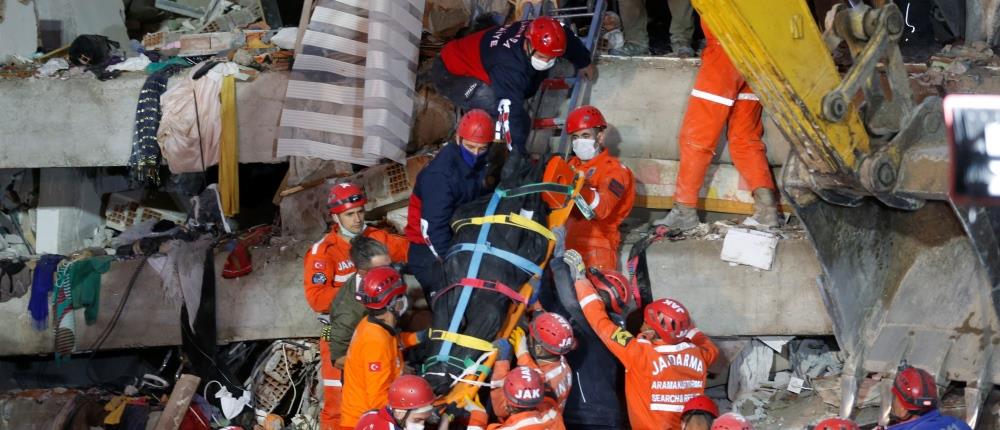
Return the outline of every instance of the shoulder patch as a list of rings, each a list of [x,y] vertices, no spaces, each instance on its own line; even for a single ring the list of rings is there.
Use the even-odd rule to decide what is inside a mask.
[[[625,186],[620,182],[615,179],[611,179],[608,189],[617,197],[621,198],[625,191]]]
[[[626,330],[618,326],[615,331],[610,336],[611,340],[620,345],[624,347],[635,337]]]
[[[317,260],[313,262],[313,268],[317,270],[325,270],[326,266],[326,263],[322,260]]]
[[[371,372],[377,372],[381,370],[382,366],[381,367],[381,362],[377,361],[373,361],[375,362],[369,362],[368,365],[368,370]]]
[[[311,280],[312,283],[318,285],[325,285],[328,279],[326,275],[321,272],[317,272],[312,275]]]

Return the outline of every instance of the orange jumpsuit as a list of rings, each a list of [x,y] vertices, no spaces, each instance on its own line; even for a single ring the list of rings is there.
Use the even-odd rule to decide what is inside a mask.
[[[503,420],[503,422],[487,425],[488,417],[484,411],[474,411],[471,415],[467,430],[499,430],[503,429],[518,430],[565,430],[562,417],[554,400],[546,397],[541,405],[536,409],[517,413]],[[503,390],[500,388],[493,391]]]
[[[743,77],[734,67],[718,41],[703,23],[707,43],[702,55],[702,63],[691,92],[679,135],[680,163],[677,176],[674,201],[693,207],[697,204],[699,194],[723,128],[728,125],[728,145],[733,163],[752,191],[761,188],[775,188],[766,156],[766,148],[761,139],[763,128],[761,120],[762,108],[757,97],[746,83]]]
[[[402,374],[405,365],[402,350],[417,344],[416,333],[398,333],[396,329],[384,324],[373,317],[369,316],[362,320],[356,329],[346,356],[343,374],[343,391],[340,428],[353,429],[366,411],[386,407],[388,400],[388,394],[391,383]]]
[[[708,337],[696,329],[688,336],[688,340],[675,345],[667,344],[659,339],[637,338],[610,320],[599,297],[593,290],[588,281],[578,281],[577,295],[585,317],[597,335],[606,346],[624,365],[626,372],[625,390],[630,423],[633,429],[651,430],[656,429],[680,429],[683,405],[693,397],[704,394],[707,370],[718,355],[718,349]],[[586,289],[579,286],[586,283]]]
[[[543,362],[540,366],[529,353],[522,353],[517,359],[517,366],[524,366],[538,369],[544,376],[546,392],[546,396],[555,399],[559,412],[563,411],[572,386],[572,371],[564,357],[560,356],[558,361],[552,362]],[[491,399],[495,415],[502,418],[507,416],[506,408],[507,400],[501,389],[493,389],[491,393]],[[493,380],[502,381],[510,371],[510,363],[507,359],[495,363],[493,369]]]
[[[591,160],[585,162],[574,156],[568,163],[577,170],[584,171],[587,178],[586,186],[592,190],[582,192],[596,214],[593,220],[587,220],[577,211],[573,212],[567,223],[566,248],[578,251],[582,256],[586,265],[616,271],[618,264],[617,252],[620,244],[619,226],[632,210],[635,197],[635,184],[632,172],[605,149]]]
[[[326,313],[340,288],[356,271],[349,257],[350,242],[339,233],[339,226],[335,223],[330,232],[325,235],[323,239],[312,246],[304,258],[304,290],[306,299],[312,309],[319,313]],[[320,419],[321,430],[335,429],[340,419],[341,381],[341,371],[334,367],[330,355],[328,342],[320,341],[321,373],[324,390],[324,404]],[[376,228],[368,227],[361,233],[386,245],[394,262],[406,262],[409,245],[404,237],[386,232]]]

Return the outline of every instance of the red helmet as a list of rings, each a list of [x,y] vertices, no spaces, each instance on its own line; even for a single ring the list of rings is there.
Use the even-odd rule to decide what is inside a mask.
[[[612,311],[618,314],[622,313],[630,299],[630,292],[629,283],[624,275],[616,271],[608,270],[601,270],[594,267],[589,267],[586,277],[592,284],[606,305],[610,307]]]
[[[565,30],[559,22],[551,17],[544,16],[534,19],[530,24],[527,31],[527,36],[532,48],[539,53],[549,57],[561,57],[566,51],[566,37]]]
[[[596,128],[607,128],[607,123],[603,115],[596,107],[588,105],[584,105],[572,111],[567,117],[565,131],[568,133],[573,133],[583,129]]]
[[[395,410],[408,410],[419,409],[431,406],[435,399],[435,396],[429,383],[423,377],[412,375],[402,375],[395,380],[390,386],[388,396],[388,405]]]
[[[544,394],[543,385],[543,376],[538,370],[524,366],[513,368],[504,379],[503,392],[510,405],[517,408],[527,409],[534,408],[542,402]]]
[[[851,420],[839,418],[829,418],[819,422],[814,428],[814,430],[860,430],[859,426]]]
[[[730,412],[719,416],[712,424],[711,430],[752,430],[752,426],[750,424],[742,415]]]
[[[384,266],[371,269],[367,272],[362,280],[362,284],[361,288],[357,293],[356,297],[367,309],[383,309],[387,306],[397,297],[405,295],[407,287],[399,273],[391,267]]]
[[[329,193],[327,207],[332,214],[339,214],[351,209],[358,207],[363,207],[367,202],[367,198],[363,190],[358,186],[352,183],[340,183],[333,185]]]
[[[473,109],[463,115],[459,123],[458,130],[458,135],[462,138],[478,143],[488,143],[493,141],[494,137],[495,122],[486,111],[479,109]]]
[[[656,300],[646,306],[644,317],[644,321],[653,328],[660,338],[668,342],[679,342],[683,340],[691,326],[691,321],[689,313],[684,306],[680,303],[671,299],[664,298]]]
[[[934,378],[927,372],[921,369],[908,366],[904,364],[901,371],[896,375],[892,390],[894,394],[900,401],[905,409],[909,411],[923,411],[931,409],[935,407],[937,402],[937,388]]]
[[[574,348],[576,344],[572,328],[567,320],[560,315],[548,311],[537,316],[531,321],[530,330],[532,337],[541,345],[543,349],[552,354],[561,355],[565,354]]]
[[[707,396],[703,395],[699,395],[688,400],[684,405],[682,413],[682,417],[686,415],[690,412],[701,411],[709,414],[714,418],[719,416],[719,411],[715,402]]]

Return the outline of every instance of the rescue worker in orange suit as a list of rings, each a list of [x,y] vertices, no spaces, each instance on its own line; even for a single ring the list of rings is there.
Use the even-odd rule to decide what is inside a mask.
[[[836,418],[830,418],[820,421],[812,430],[860,430],[860,427],[854,422],[848,419]]]
[[[534,95],[559,57],[565,57],[588,79],[592,78],[594,68],[591,62],[591,53],[573,33],[566,31],[560,23],[551,17],[540,17],[533,20],[520,21],[480,31],[447,43],[431,67],[429,78],[438,92],[460,107],[468,109],[481,109],[509,124],[509,140],[512,150],[518,150],[524,155],[532,124],[524,102]]]
[[[909,366],[904,362],[896,376],[891,390],[893,394],[888,430],[969,430],[970,428],[966,423],[954,417],[942,415],[938,409],[937,387],[934,378],[924,370]]]
[[[445,145],[434,158],[418,175],[409,202],[406,236],[409,241],[409,254],[408,269],[420,283],[428,302],[431,303],[430,295],[445,284],[442,262],[452,239],[451,223],[454,212],[459,206],[472,201],[492,191],[486,184],[487,163],[486,154],[494,137],[495,123],[486,112],[478,109],[467,112],[460,120],[454,144]]]
[[[734,165],[753,193],[754,201],[753,221],[769,227],[775,227],[779,224],[775,187],[766,156],[766,149],[762,140],[763,128],[761,120],[762,108],[757,97],[733,65],[719,41],[702,22],[702,27],[706,36],[706,46],[702,55],[702,64],[697,75],[679,133],[680,164],[677,175],[673,208],[667,216],[654,222],[655,225],[665,225],[673,229],[688,230],[695,228],[699,223],[695,206],[723,128],[728,127],[728,147]]]
[[[715,420],[712,425],[711,430],[753,430],[753,428],[749,421],[744,417],[737,413],[730,412],[722,415]]]
[[[587,321],[610,351],[624,364],[626,373],[625,389],[627,406],[631,427],[639,429],[679,429],[681,424],[681,413],[686,402],[704,393],[707,370],[718,355],[718,349],[708,337],[695,328],[686,309],[679,303],[670,299],[658,299],[647,305],[643,312],[644,321],[639,337],[634,336],[609,318],[603,302],[589,281],[581,279],[576,284],[577,297]]]
[[[429,383],[423,377],[412,375],[403,375],[396,379],[389,387],[388,404],[385,408],[370,411],[361,416],[355,428],[359,430],[422,430],[428,418],[432,415],[435,396]]]
[[[356,329],[346,356],[343,374],[343,398],[341,414],[341,429],[354,429],[362,414],[367,411],[387,406],[390,385],[404,371],[403,349],[419,344],[421,336],[416,333],[400,333],[396,324],[410,307],[406,294],[407,287],[400,274],[392,267],[378,267],[370,270],[364,277],[357,297],[367,309],[368,315],[361,321]]]
[[[340,183],[333,186],[329,193],[327,207],[334,221],[329,232],[322,239],[311,247],[304,260],[304,291],[307,302],[314,311],[320,314],[319,319],[325,326],[320,344],[321,365],[320,372],[324,388],[323,407],[320,417],[320,425],[323,430],[336,428],[340,420],[341,381],[341,371],[333,366],[328,343],[329,317],[328,312],[333,300],[340,288],[355,273],[355,268],[349,257],[350,240],[359,235],[372,238],[386,245],[394,262],[405,262],[407,258],[408,244],[405,238],[376,228],[367,227],[364,221],[365,213],[364,206],[368,201],[361,187],[351,183]]]
[[[468,430],[499,430],[503,429],[534,430],[561,430],[566,429],[553,398],[545,396],[545,392],[543,375],[536,369],[525,366],[520,366],[513,369],[501,380],[494,375],[493,380],[495,386],[502,381],[502,385],[492,391],[501,391],[506,401],[505,414],[506,418],[501,419],[501,423],[487,425],[488,418],[484,409],[474,400],[467,400],[466,408],[470,413]]]
[[[495,342],[498,352],[498,358],[493,367],[494,379],[501,379],[509,373],[512,350],[518,366],[536,369],[543,375],[545,395],[554,399],[561,413],[564,408],[572,386],[572,370],[563,356],[575,347],[576,343],[570,323],[563,317],[554,313],[542,312],[535,315],[529,324],[530,336],[526,336],[521,328],[515,329],[510,340],[502,339]],[[506,397],[498,390],[494,390],[491,394],[492,405],[496,416],[506,418]]]
[[[566,119],[566,132],[570,134],[574,155],[568,163],[577,170],[585,172],[586,182],[581,191],[581,195],[593,211],[593,218],[588,220],[578,211],[574,211],[567,223],[567,248],[576,250],[582,255],[587,266],[616,271],[618,261],[617,252],[621,242],[619,228],[632,209],[635,197],[635,185],[632,172],[615,157],[610,154],[605,145],[607,123],[601,112],[593,106],[582,106],[571,112]]]
[[[680,430],[710,430],[714,420],[719,416],[719,412],[718,407],[712,399],[704,395],[691,398],[684,406],[681,415],[681,425]]]

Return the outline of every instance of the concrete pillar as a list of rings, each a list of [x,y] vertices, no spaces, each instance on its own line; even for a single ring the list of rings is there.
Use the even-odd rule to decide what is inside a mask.
[[[100,213],[101,205],[101,195],[96,177],[85,168],[47,168],[41,169],[39,186],[40,190],[39,203],[37,211],[37,239],[36,252],[66,254],[83,248],[84,240],[92,236],[96,230],[102,226],[103,220]]]

